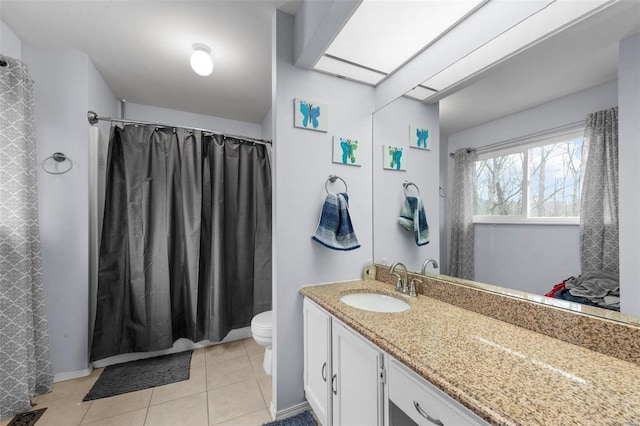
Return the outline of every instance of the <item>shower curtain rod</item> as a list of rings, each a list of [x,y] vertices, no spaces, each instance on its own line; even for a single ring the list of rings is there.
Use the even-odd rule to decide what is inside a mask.
[[[104,117],[98,116],[94,111],[88,111],[87,116],[88,122],[92,125],[94,125],[100,121],[106,121],[130,124],[135,124],[152,125],[160,127],[182,128],[183,129],[198,131],[235,138],[248,141],[254,143],[266,145],[270,145],[273,143],[269,140],[266,140],[217,132],[212,130],[186,126],[180,126],[157,123],[137,120],[119,119],[108,117]]]

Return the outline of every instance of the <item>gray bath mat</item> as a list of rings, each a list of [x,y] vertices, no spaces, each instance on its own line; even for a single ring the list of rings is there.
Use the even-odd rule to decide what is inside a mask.
[[[314,418],[309,411],[305,411],[294,416],[279,420],[263,424],[263,426],[318,426]]]
[[[190,379],[190,366],[192,351],[187,351],[168,355],[109,366],[105,368],[92,388],[82,401],[88,401],[141,390]]]

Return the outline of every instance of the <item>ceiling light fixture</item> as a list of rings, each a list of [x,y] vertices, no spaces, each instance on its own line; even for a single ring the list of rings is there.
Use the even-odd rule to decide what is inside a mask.
[[[192,69],[198,74],[202,76],[207,76],[211,74],[214,67],[212,59],[210,55],[211,49],[206,45],[200,43],[196,43],[192,45],[194,51],[192,55],[191,54],[190,62]]]

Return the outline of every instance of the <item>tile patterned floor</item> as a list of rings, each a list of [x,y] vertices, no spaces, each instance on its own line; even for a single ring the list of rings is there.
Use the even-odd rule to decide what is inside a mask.
[[[194,350],[191,363],[191,372],[189,380],[154,388],[87,402],[81,401],[96,381],[102,369],[97,369],[88,377],[55,383],[52,392],[35,398],[37,404],[34,408],[49,408],[37,422],[35,426],[145,426],[185,425],[194,426],[258,426],[271,420],[268,408],[271,402],[271,376],[266,375],[262,367],[264,350],[251,339],[238,341]],[[0,426],[6,426],[11,419],[0,421]]]

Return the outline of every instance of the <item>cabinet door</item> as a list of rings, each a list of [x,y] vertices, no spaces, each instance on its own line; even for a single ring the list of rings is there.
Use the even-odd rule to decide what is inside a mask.
[[[332,337],[333,373],[331,381],[331,388],[333,395],[333,426],[344,426],[365,425],[369,426],[382,425],[383,421],[382,410],[383,384],[379,378],[382,366],[382,351],[377,348],[352,332],[339,322],[334,319],[332,327]]]
[[[304,388],[306,397],[321,424],[325,426],[330,426],[330,389],[328,383],[331,372],[330,352],[331,318],[314,304],[305,298],[303,305],[304,354]]]

